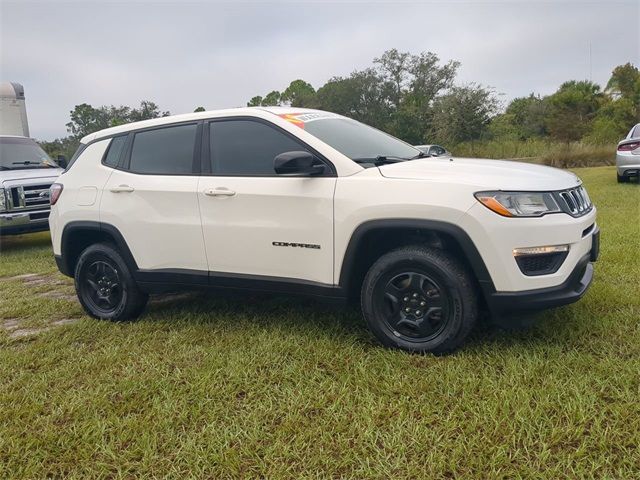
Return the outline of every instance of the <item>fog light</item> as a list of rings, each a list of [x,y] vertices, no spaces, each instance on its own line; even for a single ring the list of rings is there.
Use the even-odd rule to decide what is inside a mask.
[[[569,248],[569,245],[560,245],[556,246],[527,247],[513,249],[513,256],[530,255],[536,255],[554,253],[568,252]]]
[[[558,246],[530,247],[513,249],[513,254],[517,264],[524,275],[531,276],[546,275],[556,273],[568,255],[569,245],[560,245]]]

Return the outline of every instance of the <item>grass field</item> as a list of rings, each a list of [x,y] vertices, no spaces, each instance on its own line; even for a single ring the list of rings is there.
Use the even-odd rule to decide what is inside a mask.
[[[103,323],[83,316],[69,280],[56,273],[47,233],[2,240],[0,277],[0,478],[90,477],[251,478],[640,478],[640,185],[617,183],[611,166],[578,170],[599,210],[603,245],[593,288],[580,303],[539,315],[539,322],[528,331],[510,332],[480,327],[463,351],[449,357],[417,356],[383,349],[373,341],[357,311],[292,300],[254,298],[242,301],[191,295],[155,299],[139,322],[128,324]]]

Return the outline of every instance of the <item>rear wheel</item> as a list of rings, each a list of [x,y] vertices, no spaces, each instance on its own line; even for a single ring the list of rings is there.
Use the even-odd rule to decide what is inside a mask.
[[[101,243],[92,245],[83,251],[76,265],[75,272],[75,287],[79,300],[87,314],[95,318],[116,321],[123,321],[137,318],[143,312],[149,296],[140,291],[129,269],[119,252],[110,244]]]
[[[361,299],[363,314],[373,334],[386,346],[414,352],[428,352],[439,354],[450,352],[461,346],[476,322],[477,316],[477,302],[475,288],[468,272],[449,254],[441,250],[419,246],[399,248],[384,255],[371,267],[364,280]]]
[[[629,177],[625,176],[626,175],[621,175],[617,174],[617,182],[620,183],[628,183],[629,181]]]

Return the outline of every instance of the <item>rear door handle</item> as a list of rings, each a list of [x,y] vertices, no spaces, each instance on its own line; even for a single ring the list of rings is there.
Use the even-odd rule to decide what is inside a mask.
[[[113,193],[121,193],[125,192],[128,193],[132,192],[136,189],[127,185],[122,184],[116,187],[113,187],[109,190]]]
[[[206,189],[204,192],[205,195],[210,196],[217,197],[221,197],[225,196],[228,197],[236,195],[236,192],[228,189],[226,188],[220,187],[222,188],[214,188]]]

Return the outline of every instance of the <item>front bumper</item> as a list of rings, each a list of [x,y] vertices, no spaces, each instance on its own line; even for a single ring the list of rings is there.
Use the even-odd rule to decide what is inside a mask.
[[[35,211],[4,213],[0,214],[0,235],[14,235],[44,231],[49,229],[48,219],[50,211],[48,208],[43,210],[33,210]]]
[[[590,252],[582,256],[567,279],[561,285],[539,289],[517,292],[489,292],[486,296],[487,302],[493,318],[502,324],[505,317],[524,314],[574,303],[583,297],[592,283],[594,270],[591,262],[595,262],[599,255],[600,242],[599,240],[600,232],[598,228],[592,235],[592,246]]]

